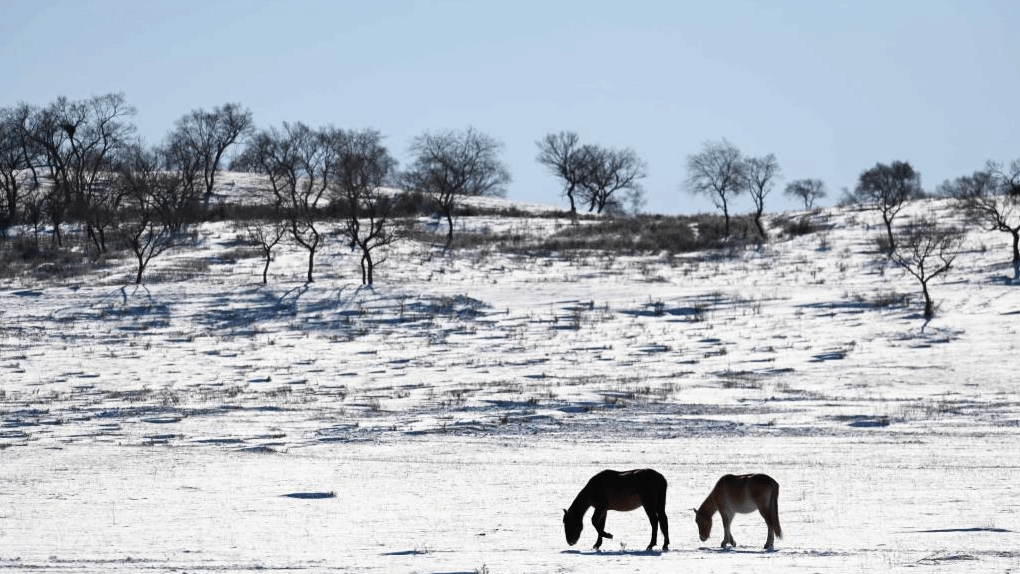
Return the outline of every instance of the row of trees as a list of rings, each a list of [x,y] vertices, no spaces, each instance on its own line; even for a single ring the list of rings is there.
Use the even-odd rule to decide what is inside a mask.
[[[266,183],[249,201],[260,206],[261,219],[244,223],[245,230],[266,254],[266,272],[274,247],[287,238],[308,252],[307,280],[312,282],[315,256],[328,236],[338,235],[361,254],[362,282],[372,283],[376,252],[401,236],[391,217],[397,206],[407,207],[406,194],[424,198],[448,223],[447,242],[452,239],[455,214],[461,197],[503,194],[512,176],[501,159],[502,143],[476,130],[427,132],[411,141],[412,163],[401,172],[376,130],[349,131],[330,126],[314,129],[300,122],[256,130],[251,112],[233,102],[208,110],[197,109],[179,118],[162,143],[148,147],[137,138],[130,117],[136,113],[121,94],[109,94],[75,102],[62,97],[42,108],[25,104],[0,110],[0,237],[15,223],[51,229],[55,246],[63,245],[62,229],[69,224],[80,224],[97,255],[110,250],[110,237],[133,250],[138,260],[137,283],[150,260],[179,242],[186,227],[202,217],[231,146],[240,147],[230,167],[262,174]]]
[[[759,235],[763,238],[768,238],[762,221],[766,197],[770,194],[781,175],[781,169],[774,154],[757,157],[744,156],[736,146],[724,139],[717,142],[706,142],[698,153],[689,155],[686,162],[687,174],[684,187],[690,194],[706,196],[724,215],[726,237],[730,235],[730,205],[738,195],[749,195],[754,205],[753,218]],[[827,196],[824,183],[817,179],[801,179],[789,182],[784,192],[787,196],[803,200],[806,209],[811,209],[816,201]]]
[[[398,212],[406,214],[410,196],[424,198],[448,223],[447,242],[452,241],[455,214],[462,197],[502,195],[511,175],[500,158],[501,143],[487,135],[470,128],[463,131],[427,132],[415,138],[409,147],[415,159],[406,170],[398,171],[397,162],[384,145],[381,134],[373,130],[344,130],[330,126],[314,129],[300,122],[292,124],[286,122],[279,128],[273,127],[255,132],[230,167],[263,175],[268,184],[258,202],[270,208],[266,219],[248,224],[250,237],[262,246],[268,268],[272,248],[286,235],[308,253],[307,280],[312,282],[315,256],[329,234],[324,226],[338,218],[341,226],[334,233],[341,235],[351,248],[360,251],[362,282],[370,285],[374,281],[375,253],[399,239],[403,230],[393,218]]]
[[[136,128],[128,119],[137,112],[127,103],[123,94],[109,94],[75,102],[62,96],[42,109],[23,103],[16,107],[0,109],[0,218],[0,233],[15,222],[49,222],[56,245],[62,244],[61,229],[65,223],[81,222],[97,253],[108,251],[107,233],[114,224],[123,196],[116,184],[118,175],[134,163],[145,146],[135,136]],[[159,162],[158,169],[176,174],[182,181],[178,203],[185,204],[211,191],[225,151],[253,128],[251,113],[233,103],[210,111],[196,110],[178,120],[163,144],[150,150]]]
[[[1007,164],[988,160],[984,168],[969,175],[946,181],[937,188],[936,195],[952,199],[950,206],[960,214],[963,226],[954,225],[930,216],[914,218],[896,232],[893,221],[909,202],[926,196],[921,184],[921,175],[907,161],[894,161],[888,164],[880,163],[861,172],[854,190],[846,192],[843,202],[878,211],[885,227],[883,252],[895,264],[901,267],[919,281],[925,301],[925,316],[931,318],[935,312],[929,288],[931,280],[949,271],[958,253],[968,226],[1007,233],[1011,236],[1014,278],[1020,281],[1020,159]],[[780,174],[778,163],[772,154],[760,158],[743,156],[737,148],[725,140],[704,143],[701,151],[688,157],[685,187],[691,193],[707,196],[723,214],[726,222],[726,235],[729,236],[729,204],[739,194],[749,194],[755,206],[754,219],[760,235],[765,238],[765,231],[761,223],[764,201]],[[804,200],[805,209],[811,209],[815,200],[826,196],[824,183],[816,179],[801,179],[787,184],[785,194]]]
[[[226,157],[234,155],[230,168],[263,174],[265,184],[250,200],[261,208],[261,217],[244,223],[245,230],[266,256],[265,281],[274,248],[287,239],[308,252],[307,281],[313,281],[315,256],[329,236],[339,236],[360,255],[362,282],[371,283],[381,249],[403,236],[398,215],[430,210],[447,221],[447,244],[452,240],[455,214],[463,197],[504,194],[512,175],[502,159],[503,143],[474,129],[423,133],[409,143],[411,163],[401,171],[377,131],[311,127],[299,122],[256,130],[251,112],[236,103],[191,112],[178,119],[161,144],[148,147],[137,138],[130,118],[136,113],[122,94],[109,94],[75,102],[62,97],[42,108],[26,104],[0,109],[0,235],[16,222],[50,230],[59,247],[65,224],[78,223],[96,253],[108,252],[111,235],[138,258],[138,283],[149,260],[175,244],[186,227],[203,215]],[[537,161],[560,181],[572,215],[585,208],[590,212],[616,212],[643,203],[641,180],[647,176],[647,165],[631,148],[615,149],[583,142],[575,132],[561,131],[537,140]],[[746,157],[727,140],[705,143],[700,151],[687,157],[686,191],[708,197],[724,215],[726,236],[730,235],[730,204],[739,194],[751,195],[758,235],[767,237],[762,220],[766,199],[782,175],[776,156]],[[946,182],[938,189],[965,212],[968,222],[1013,235],[1013,260],[1020,276],[1020,162],[1007,165],[991,162],[974,174]],[[895,256],[899,241],[892,223],[907,202],[924,195],[919,175],[908,162],[895,161],[862,171],[849,200],[879,211],[885,224],[888,254]],[[803,201],[806,210],[827,195],[823,181],[802,178],[786,185],[785,194]]]

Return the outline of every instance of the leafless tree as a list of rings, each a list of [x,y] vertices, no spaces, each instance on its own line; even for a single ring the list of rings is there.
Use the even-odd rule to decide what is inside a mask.
[[[574,132],[563,131],[547,134],[543,139],[535,142],[539,149],[539,153],[536,159],[539,163],[545,166],[557,177],[563,181],[564,188],[563,192],[569,201],[571,213],[576,215],[577,211],[575,198],[578,191],[583,188],[589,179],[592,168],[591,146],[581,145],[578,134]]]
[[[194,153],[185,140],[181,138],[167,137],[157,152],[168,169],[177,173],[181,177],[180,196],[177,200],[181,208],[178,212],[181,216],[178,221],[174,222],[175,231],[182,231],[185,226],[196,221],[201,211],[201,198],[203,193],[204,185],[199,183],[198,178],[200,170],[200,157]]]
[[[391,218],[392,211],[397,199],[391,191],[382,187],[392,179],[397,164],[383,144],[381,135],[375,130],[350,131],[332,130],[326,138],[331,141],[331,152],[334,156],[331,182],[333,203],[340,207],[343,214],[341,232],[352,248],[360,250],[362,279],[364,285],[374,284],[374,267],[385,260],[374,256],[378,250],[394,243],[400,237]]]
[[[933,217],[911,220],[906,226],[895,249],[890,252],[891,260],[919,281],[925,301],[924,317],[930,320],[934,315],[934,306],[929,287],[930,280],[948,272],[959,252],[965,233],[957,228],[942,226]]]
[[[1012,239],[1012,261],[1016,276],[1020,280],[1020,158],[1007,165],[992,161],[987,162],[984,170],[977,171],[972,175],[945,182],[940,188],[940,192],[953,198],[956,204],[968,217],[971,222],[990,231],[998,231],[1010,234]]]
[[[784,195],[793,198],[799,198],[804,202],[805,210],[812,210],[816,200],[827,197],[826,187],[823,181],[819,179],[800,179],[792,182],[787,185],[784,191]]]
[[[296,163],[294,141],[275,127],[256,132],[248,141],[245,146],[231,164],[231,169],[262,174],[266,176],[267,188],[263,190],[277,208],[288,203],[287,181],[290,181],[292,168]],[[260,202],[266,198],[255,198]]]
[[[12,109],[2,108],[0,112],[0,236],[5,236],[8,227],[17,221],[22,192],[22,174],[28,167],[28,161],[19,134],[21,127]]]
[[[28,121],[28,135],[34,146],[45,155],[53,185],[48,204],[56,240],[60,242],[59,227],[68,213],[84,221],[89,236],[100,253],[106,250],[105,231],[111,219],[108,215],[114,203],[106,177],[111,168],[113,156],[129,142],[136,127],[125,119],[135,114],[135,109],[127,104],[125,96],[121,93],[93,97],[82,101],[73,101],[61,96],[45,108],[37,111]]]
[[[281,129],[274,128],[256,133],[235,161],[235,167],[241,167],[267,176],[274,204],[287,220],[290,235],[295,242],[308,252],[308,259],[306,279],[309,283],[314,281],[314,265],[315,257],[325,238],[322,227],[322,210],[325,206],[327,189],[331,178],[332,158],[324,131],[313,129],[300,122],[292,124],[284,122]]]
[[[647,165],[632,149],[609,149],[596,146],[584,146],[589,149],[585,154],[589,159],[589,178],[581,185],[580,198],[588,203],[589,211],[603,212],[609,204],[618,204],[618,199],[613,196],[622,191],[640,196],[642,190],[639,180],[647,176]]]
[[[197,179],[197,173],[201,171],[204,196],[207,202],[212,194],[216,175],[225,151],[231,146],[243,140],[254,128],[252,113],[237,103],[227,103],[208,111],[201,109],[196,109],[177,120],[174,130],[168,135],[168,148],[179,150],[174,156],[182,162],[177,168],[185,172],[185,180],[194,183]]]
[[[5,109],[5,129],[10,129],[16,145],[21,148],[24,169],[28,170],[31,177],[29,185],[30,190],[35,190],[41,188],[40,172],[45,162],[45,153],[32,137],[30,131],[32,123],[39,112],[38,108],[26,103],[20,103],[14,107]]]
[[[893,220],[909,201],[923,197],[920,174],[907,162],[894,161],[889,165],[879,163],[860,174],[859,181],[854,193],[855,199],[862,204],[880,212],[887,231],[888,247],[890,252],[895,251],[896,245],[893,229]]]
[[[23,203],[22,212],[22,220],[30,226],[33,232],[35,247],[39,248],[39,236],[45,220],[46,210],[45,203],[46,199],[43,194],[29,194]]]
[[[273,256],[273,251],[289,232],[288,220],[273,218],[263,218],[261,219],[249,220],[242,222],[242,227],[248,239],[259,246],[264,258],[264,266],[262,274],[262,284],[268,284],[268,272]]]
[[[466,131],[427,132],[413,139],[409,148],[413,158],[411,165],[401,176],[401,181],[406,190],[421,193],[433,201],[448,224],[447,245],[452,241],[454,213],[459,201],[465,197],[490,196],[501,196],[505,194],[505,185],[511,181],[510,171],[500,157],[503,144],[494,138],[469,127]]]
[[[639,183],[647,174],[647,164],[631,149],[608,149],[595,144],[580,144],[579,136],[574,132],[551,133],[536,143],[539,149],[537,160],[563,181],[565,194],[569,201],[572,215],[577,213],[576,203],[587,203],[589,212],[601,213],[608,207],[620,205],[620,199],[614,196],[620,192],[628,193],[632,203],[640,203],[643,192]]]
[[[703,195],[710,199],[716,207],[722,211],[725,219],[725,236],[730,237],[730,224],[729,203],[745,189],[744,184],[743,164],[741,152],[733,145],[724,139],[718,142],[705,142],[700,152],[687,157],[687,175],[685,187],[688,192],[695,195]]]
[[[780,177],[780,168],[776,157],[771,153],[763,157],[749,157],[744,159],[742,171],[744,178],[744,186],[754,202],[755,208],[754,221],[761,237],[767,240],[767,234],[762,223],[762,217],[764,210],[766,196],[771,192],[776,180]]]
[[[173,202],[167,199],[179,195],[183,180],[179,173],[167,170],[160,160],[160,155],[137,144],[122,153],[116,169],[113,185],[123,196],[124,201],[117,227],[118,231],[134,254],[137,261],[136,284],[141,284],[144,272],[151,260],[174,246],[179,235],[173,230],[170,212],[174,209]]]

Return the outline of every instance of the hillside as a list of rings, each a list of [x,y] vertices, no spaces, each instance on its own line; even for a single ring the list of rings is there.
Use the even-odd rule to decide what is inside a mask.
[[[202,224],[192,245],[154,260],[144,286],[132,286],[133,261],[114,259],[87,275],[30,284],[11,279],[0,285],[0,549],[0,570],[129,571],[139,558],[152,569],[390,571],[526,571],[586,571],[588,552],[564,554],[559,513],[587,477],[604,467],[656,466],[672,479],[673,549],[661,572],[684,567],[678,560],[703,560],[704,571],[727,571],[766,556],[787,572],[914,566],[924,559],[973,572],[1019,565],[1017,508],[1020,401],[1015,381],[1020,296],[1002,233],[971,232],[952,272],[931,284],[938,315],[925,322],[918,283],[876,252],[880,223],[876,213],[834,208],[769,218],[776,236],[770,243],[703,252],[623,254],[527,249],[528,244],[575,224],[545,213],[534,217],[463,216],[457,234],[517,237],[518,248],[506,251],[487,243],[447,250],[437,241],[409,240],[392,249],[370,288],[361,286],[356,255],[333,240],[316,259],[316,282],[304,283],[305,254],[292,247],[280,248],[267,285],[261,285],[262,262],[229,222]],[[784,483],[784,526],[789,534],[777,553],[730,556],[699,546],[685,510],[703,498],[719,473],[765,470]],[[648,523],[637,513],[609,513],[623,547],[606,555],[606,566],[632,570],[643,549]],[[434,491],[378,478],[391,495],[380,509],[347,496],[380,471],[444,477]],[[942,498],[922,502],[897,489],[891,509],[858,481],[877,475],[904,490],[941,468]],[[899,537],[886,549],[879,533],[891,521],[894,532],[952,530],[949,546]],[[272,496],[322,491],[325,501],[301,500],[305,524]],[[756,514],[738,518],[750,548],[759,548],[765,532]],[[485,493],[552,510],[539,516],[477,498]],[[89,523],[89,537],[69,534],[57,507]],[[782,222],[804,215],[815,232],[793,237],[782,232]],[[449,499],[465,495],[488,520],[467,520]],[[901,214],[937,213],[951,217],[939,200],[925,200]],[[434,525],[396,523],[393,513],[428,515],[435,508]],[[195,523],[199,533],[177,533],[160,543],[159,527],[180,524]],[[220,532],[217,525],[261,509],[267,516]],[[247,507],[218,512],[215,501],[239,492]],[[464,484],[475,468],[497,473],[476,488]],[[335,539],[343,521],[361,532],[350,541]],[[869,523],[874,533],[862,535],[844,519]],[[50,497],[69,489],[73,503],[55,503]],[[135,519],[137,539],[116,527]],[[168,483],[187,501],[169,503]],[[531,473],[551,468],[555,481]]]

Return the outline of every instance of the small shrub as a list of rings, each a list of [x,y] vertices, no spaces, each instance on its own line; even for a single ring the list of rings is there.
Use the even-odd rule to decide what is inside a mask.
[[[784,217],[777,220],[776,223],[788,236],[795,237],[812,234],[818,230],[810,217],[806,215],[794,218],[788,217]]]

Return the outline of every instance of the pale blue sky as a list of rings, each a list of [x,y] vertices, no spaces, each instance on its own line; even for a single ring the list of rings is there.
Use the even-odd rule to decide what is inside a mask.
[[[144,0],[0,0],[0,107],[23,101],[43,106],[62,94],[75,99],[122,90],[139,112],[133,120],[148,143],[158,143],[176,119],[191,110],[236,101],[251,109],[260,128],[289,121],[381,130],[394,155],[405,164],[409,140],[424,131],[473,126],[502,140],[514,179],[507,195],[512,199],[562,204],[559,183],[535,162],[535,141],[551,131],[574,130],[586,141],[613,147],[632,147],[649,165],[646,211],[663,213],[711,211],[712,206],[681,191],[685,159],[707,140],[727,139],[749,155],[776,154],[785,176],[767,204],[770,212],[797,206],[780,194],[787,181],[811,177],[825,180],[833,203],[842,186],[853,187],[859,172],[881,161],[908,160],[921,172],[925,189],[983,166],[984,161],[1020,159],[1020,3],[1015,0],[693,1],[517,0],[513,2],[379,0],[372,1]],[[733,210],[750,211],[750,200],[740,199]]]

